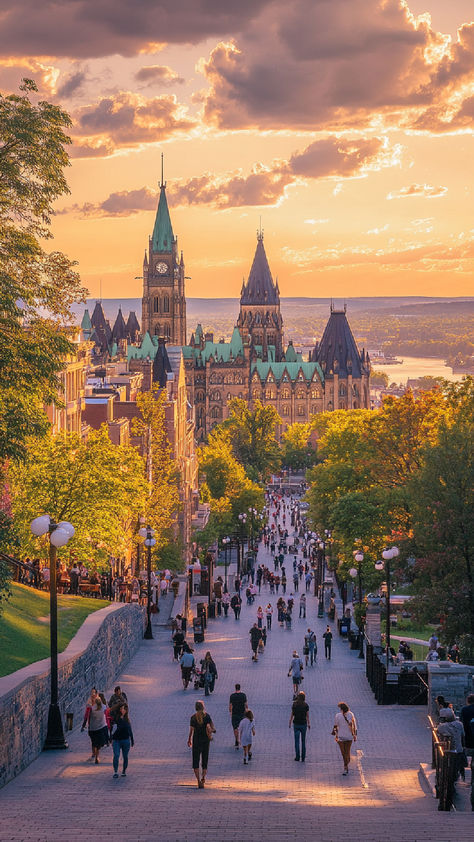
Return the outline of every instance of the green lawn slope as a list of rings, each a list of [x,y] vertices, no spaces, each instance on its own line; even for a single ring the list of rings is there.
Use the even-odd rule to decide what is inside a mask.
[[[18,584],[12,583],[13,594],[0,617],[0,677],[7,675],[31,663],[49,656],[49,593]],[[58,644],[59,652],[63,651],[89,614],[106,606],[110,602],[89,598],[58,595]]]

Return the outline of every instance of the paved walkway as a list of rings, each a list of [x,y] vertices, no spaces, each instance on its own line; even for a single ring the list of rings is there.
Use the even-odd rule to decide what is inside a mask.
[[[280,628],[275,618],[265,654],[255,663],[251,661],[248,632],[255,619],[257,605],[243,608],[240,621],[223,617],[209,623],[205,643],[195,647],[198,659],[210,648],[220,671],[214,694],[206,702],[217,729],[211,749],[206,790],[197,789],[186,744],[190,717],[199,694],[191,688],[183,692],[178,667],[172,660],[169,631],[156,625],[154,641],[145,641],[119,681],[128,694],[136,743],[131,752],[128,778],[112,779],[111,749],[104,749],[100,767],[85,762],[90,753],[87,733],[72,732],[69,752],[46,753],[0,792],[0,841],[83,842],[86,837],[106,842],[138,842],[194,842],[205,839],[219,842],[313,840],[328,842],[399,840],[445,842],[472,835],[472,814],[438,814],[436,801],[423,791],[417,772],[420,760],[430,760],[430,739],[426,724],[426,708],[377,707],[364,675],[364,664],[335,633],[332,661],[326,661],[321,651],[321,636],[327,622],[317,619],[316,599],[309,595],[307,621],[295,618],[291,632]],[[302,650],[303,633],[309,624],[316,630],[319,646],[318,663],[307,670],[303,686],[310,706],[311,723],[306,764],[294,762],[293,734],[288,727],[293,687],[287,675],[292,649]],[[227,702],[236,680],[241,682],[255,716],[257,733],[252,762],[244,767],[241,752],[235,752]],[[330,734],[337,702],[346,699],[358,718],[359,730],[350,776],[343,778],[339,750]],[[261,604],[277,601],[262,587]],[[262,549],[260,559],[269,560]]]

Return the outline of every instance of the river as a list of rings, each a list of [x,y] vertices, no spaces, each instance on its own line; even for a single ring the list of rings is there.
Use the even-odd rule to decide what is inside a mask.
[[[386,372],[388,374],[390,383],[394,382],[398,384],[406,384],[408,379],[415,379],[423,376],[442,377],[451,381],[460,381],[464,375],[461,373],[454,375],[450,367],[446,366],[443,359],[435,358],[413,357],[403,356],[398,357],[404,361],[401,365],[385,365],[377,363],[373,366],[374,369]]]

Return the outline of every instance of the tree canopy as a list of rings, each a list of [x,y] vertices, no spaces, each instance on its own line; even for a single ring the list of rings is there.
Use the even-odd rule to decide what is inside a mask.
[[[237,459],[244,467],[248,475],[255,481],[264,482],[268,480],[271,474],[277,472],[281,463],[280,449],[276,440],[276,427],[281,423],[281,419],[274,407],[270,405],[265,406],[259,400],[255,401],[255,406],[253,410],[244,399],[234,398],[228,402],[229,416],[220,426],[229,432],[234,454]]]
[[[43,434],[48,428],[42,405],[57,397],[58,375],[64,364],[64,356],[71,350],[69,324],[71,303],[85,298],[74,263],[58,251],[47,252],[41,243],[51,237],[50,225],[54,201],[69,191],[63,171],[70,161],[65,148],[71,142],[66,132],[71,124],[68,114],[56,105],[36,99],[37,88],[33,81],[24,79],[19,93],[0,97],[0,460],[9,457],[16,459],[25,457],[25,444],[30,436]]]

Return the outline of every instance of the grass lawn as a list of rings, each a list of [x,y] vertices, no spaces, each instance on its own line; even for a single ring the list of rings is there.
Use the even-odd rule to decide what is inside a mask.
[[[13,583],[12,588],[13,593],[0,618],[0,677],[7,675],[31,663],[49,656],[49,593],[31,588],[24,585]],[[106,606],[109,602],[97,599],[62,595],[58,595],[58,644],[59,652],[63,651],[89,614]]]

